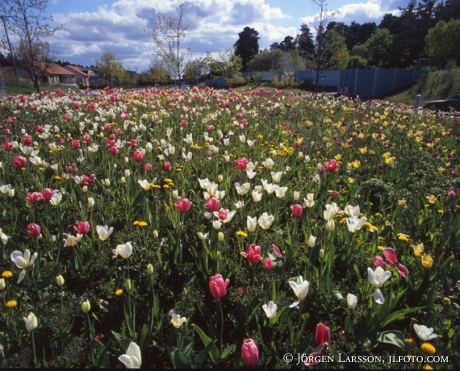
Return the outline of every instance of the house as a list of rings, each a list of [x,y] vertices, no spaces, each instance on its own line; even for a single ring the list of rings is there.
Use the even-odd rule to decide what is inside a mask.
[[[60,84],[76,84],[76,78],[75,73],[58,65],[59,64],[51,63],[45,70],[43,75],[42,82],[43,83],[51,85]]]
[[[91,70],[82,68],[74,65],[67,65],[63,67],[63,68],[75,74],[75,83],[81,88],[85,88],[90,86],[89,81],[90,77],[94,74]]]

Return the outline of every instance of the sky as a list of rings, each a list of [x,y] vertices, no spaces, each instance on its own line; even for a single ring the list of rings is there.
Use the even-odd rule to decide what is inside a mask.
[[[56,59],[65,60],[71,63],[86,66],[94,65],[104,52],[111,51],[123,64],[126,69],[141,72],[145,71],[158,56],[154,55],[152,47],[153,42],[149,33],[158,15],[173,16],[177,15],[177,0],[48,0],[47,15],[53,17],[55,24],[61,24],[63,28],[47,40]],[[184,46],[190,47],[193,53],[192,58],[203,57],[209,50],[215,57],[218,52],[233,46],[238,39],[238,33],[248,26],[259,32],[259,49],[263,50],[275,42],[280,42],[287,36],[297,36],[302,23],[306,23],[313,30],[317,20],[314,15],[318,12],[317,0],[184,0],[187,9],[185,21],[189,26]],[[349,24],[353,21],[359,23],[374,22],[378,25],[386,13],[399,14],[398,7],[406,7],[410,0],[326,0],[326,9],[336,14],[329,20]]]

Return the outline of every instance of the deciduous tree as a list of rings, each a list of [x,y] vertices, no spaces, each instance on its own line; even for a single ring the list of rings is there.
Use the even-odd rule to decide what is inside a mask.
[[[241,57],[242,61],[242,70],[247,72],[247,67],[249,62],[259,51],[259,44],[258,42],[259,38],[259,34],[254,28],[246,27],[239,34],[239,38],[234,45],[235,54]]]
[[[458,65],[460,62],[460,49],[458,46],[458,42],[460,39],[460,19],[456,20],[452,19],[448,22],[442,21],[438,22],[434,27],[429,30],[425,39],[426,43],[425,50],[428,56],[432,58],[439,63],[443,67],[450,60],[455,60]]]
[[[122,62],[117,60],[113,52],[108,51],[103,54],[100,60],[95,60],[96,67],[107,79],[108,85],[111,86],[115,80],[122,81],[125,71]]]

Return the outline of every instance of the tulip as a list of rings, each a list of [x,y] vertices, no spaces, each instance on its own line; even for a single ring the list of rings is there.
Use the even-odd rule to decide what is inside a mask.
[[[230,281],[227,279],[224,281],[223,277],[219,274],[216,275],[211,277],[209,281],[209,286],[211,293],[214,298],[214,299],[218,300],[225,296],[226,294],[226,289]]]
[[[41,234],[41,230],[40,226],[34,223],[31,223],[27,225],[27,232],[32,238],[39,237]]]
[[[24,279],[26,272],[26,268],[27,268],[33,265],[38,255],[37,251],[31,256],[30,257],[30,252],[27,248],[23,253],[17,250],[13,251],[10,256],[11,259],[13,263],[15,263],[18,268],[22,269],[17,282],[18,284]]]
[[[311,248],[315,247],[317,238],[316,236],[310,235],[307,245]]]
[[[266,213],[265,211],[258,219],[258,223],[261,228],[266,230],[270,228],[274,221],[274,216],[272,215],[268,215],[267,211]]]
[[[245,366],[250,367],[255,366],[258,364],[259,360],[259,354],[258,349],[255,343],[252,339],[245,339],[242,346],[241,353],[242,359]]]
[[[316,341],[318,346],[321,347],[328,346],[330,342],[330,329],[320,322],[317,326],[315,336]]]
[[[113,231],[113,227],[103,226],[96,226],[96,230],[98,234],[100,240],[104,241],[108,238],[109,238]]]
[[[64,241],[64,246],[68,246],[72,247],[77,245],[76,244],[80,241],[83,236],[82,234],[77,234],[77,236],[69,235],[71,234],[64,233],[65,238]]]
[[[240,195],[244,195],[248,193],[250,189],[250,183],[245,183],[240,185],[238,182],[235,182],[234,185],[236,190],[239,196]]]
[[[61,276],[63,275],[58,275],[57,277],[56,275],[55,281],[56,279],[56,284],[60,287],[64,285],[64,281],[65,282],[63,277]]]
[[[292,212],[292,216],[295,218],[301,218],[303,213],[303,209],[301,205],[297,204],[296,204],[291,207]]]
[[[347,218],[346,217],[346,221],[348,229],[351,233],[354,233],[362,228],[367,220],[368,219],[364,217],[358,218],[357,216],[353,215],[351,217]]]
[[[256,228],[257,224],[257,217],[253,217],[247,216],[247,228],[249,232],[254,232]]]
[[[283,173],[282,171],[278,172],[275,172],[271,171],[270,173],[272,177],[273,182],[275,183],[279,183],[281,179],[282,173]]]
[[[384,265],[384,261],[382,257],[380,256],[375,256],[373,259],[373,266],[376,267],[383,267]]]
[[[323,213],[323,216],[326,221],[329,221],[333,219],[340,210],[337,204],[334,201],[334,203],[326,205],[326,209]]]
[[[135,162],[141,162],[143,161],[145,154],[140,151],[135,151],[133,154],[133,158]]]
[[[82,303],[81,308],[83,312],[84,313],[88,313],[91,309],[91,305],[88,299],[86,300]]]
[[[168,161],[164,163],[163,166],[163,170],[167,171],[171,171],[172,170],[172,166],[170,162]]]
[[[278,187],[280,186],[275,185],[274,189],[276,197],[280,199],[284,198],[288,189],[288,187],[287,186],[283,187]]]
[[[243,171],[247,169],[246,168],[249,162],[246,158],[239,158],[235,160],[235,164],[237,167],[239,169]]]
[[[132,255],[133,249],[133,248],[130,242],[128,242],[124,244],[120,244],[115,247],[117,248],[112,250],[114,257],[115,259],[119,254],[122,258],[127,259]]]
[[[302,206],[305,207],[311,208],[315,204],[314,199],[314,194],[312,193],[308,193],[307,196],[307,198],[304,198],[304,202]]]
[[[298,299],[299,300],[290,305],[290,309],[298,305],[300,301],[301,301],[307,296],[309,288],[309,282],[305,280],[306,281],[304,281],[302,276],[298,276],[297,281],[289,281],[289,283],[294,292]]]
[[[150,263],[149,263],[146,268],[146,270],[147,274],[152,275],[154,273],[154,269],[152,264]]]
[[[260,202],[263,196],[263,193],[255,189],[252,192],[252,196],[253,200],[255,203]]]
[[[219,209],[220,202],[216,197],[212,197],[207,199],[205,204],[205,208],[210,212],[218,211]]]
[[[3,244],[5,245],[8,241],[8,240],[10,237],[5,234],[0,227],[0,238]]]
[[[41,193],[42,195],[42,199],[45,201],[49,201],[51,200],[53,195],[54,195],[54,191],[53,190],[48,188],[44,188]]]
[[[192,204],[187,198],[183,199],[180,197],[179,196],[175,205],[176,209],[181,213],[183,213],[188,212]]]
[[[27,318],[25,317],[23,317],[27,331],[30,332],[36,329],[38,325],[38,321],[37,318],[34,313],[30,312]]]
[[[438,335],[434,333],[434,329],[432,328],[428,328],[427,326],[423,325],[419,325],[415,323],[414,324],[414,329],[416,333],[420,340],[424,341],[428,341],[437,337],[438,337]]]
[[[262,258],[261,255],[261,247],[255,244],[251,244],[247,251],[245,252],[241,252],[241,255],[247,259],[249,261],[254,264],[255,264],[259,263]]]
[[[384,249],[383,253],[385,257],[390,263],[398,265],[397,266],[398,271],[403,277],[407,277],[409,273],[408,268],[398,262],[397,254],[396,253],[394,249],[390,247],[388,247]]]
[[[277,246],[273,244],[272,245],[272,249],[275,254],[278,258],[283,259],[284,257],[281,252],[280,248]]]
[[[4,278],[0,278],[0,290],[2,290],[6,287],[6,283]]]
[[[330,160],[332,161],[326,162],[324,163],[325,169],[326,167],[326,172],[334,172],[339,170],[340,166],[335,159]]]
[[[126,354],[124,354],[118,357],[119,361],[123,363],[126,367],[131,369],[134,368],[140,368],[142,363],[142,359],[141,355],[140,348],[135,342],[131,342],[126,352]]]
[[[384,282],[390,278],[392,274],[390,271],[384,271],[382,267],[378,266],[373,272],[372,268],[368,268],[368,280],[375,289],[374,296],[374,300],[379,304],[384,304],[385,300],[382,293],[381,294],[380,288],[383,286]]]
[[[277,313],[277,305],[272,301],[271,301],[267,304],[269,305],[265,304],[262,307],[266,315],[269,319],[271,319],[275,317]]]
[[[356,296],[350,293],[348,293],[347,296],[347,305],[349,309],[355,309],[358,300]]]
[[[79,223],[75,226],[74,227],[75,231],[77,231],[79,235],[80,234],[85,235],[83,234],[88,234],[90,229],[90,225],[89,222],[85,221],[86,222],[77,222]]]
[[[185,321],[186,323],[186,318],[184,317],[180,317],[180,315],[176,313],[175,312],[174,310],[170,310],[169,314],[171,315],[171,322],[175,328],[180,328]]]
[[[263,260],[263,265],[264,269],[269,271],[273,269],[274,266],[273,261],[270,257],[268,257]]]

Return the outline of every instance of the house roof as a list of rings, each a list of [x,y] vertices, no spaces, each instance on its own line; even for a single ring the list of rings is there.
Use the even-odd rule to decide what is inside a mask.
[[[84,72],[80,67],[72,65],[67,65],[63,67],[72,72],[74,72],[84,76],[85,77],[89,76],[88,75],[88,73]]]
[[[54,63],[45,69],[46,73],[53,75],[75,75],[74,73]]]

